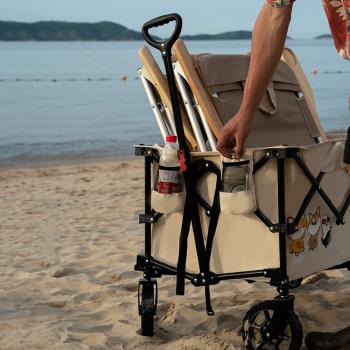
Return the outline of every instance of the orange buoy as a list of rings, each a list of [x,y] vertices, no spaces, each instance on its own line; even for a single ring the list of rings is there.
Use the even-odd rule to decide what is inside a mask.
[[[312,68],[312,73],[313,75],[317,75],[318,73],[318,71],[315,67],[313,70]]]
[[[121,75],[120,80],[125,81],[129,80],[127,79],[129,78],[125,75]]]

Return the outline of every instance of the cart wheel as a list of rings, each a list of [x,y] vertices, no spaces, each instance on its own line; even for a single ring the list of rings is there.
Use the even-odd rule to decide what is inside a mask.
[[[156,281],[146,281],[144,280],[139,282],[139,313],[141,317],[141,334],[144,336],[154,336],[154,317],[156,313],[157,303],[157,286]]]
[[[298,317],[294,312],[281,305],[281,302],[277,300],[266,301],[252,307],[247,313],[243,321],[242,332],[243,341],[247,350],[263,349],[286,350],[299,350],[302,345],[303,336],[302,327]]]
[[[301,278],[295,280],[289,281],[289,288],[291,289],[295,289],[300,287],[302,283],[303,279]]]

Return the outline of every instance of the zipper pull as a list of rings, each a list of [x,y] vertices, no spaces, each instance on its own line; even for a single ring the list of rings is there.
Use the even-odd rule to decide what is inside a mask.
[[[182,173],[186,172],[187,168],[185,154],[183,150],[178,150],[178,158],[179,162],[180,170]]]

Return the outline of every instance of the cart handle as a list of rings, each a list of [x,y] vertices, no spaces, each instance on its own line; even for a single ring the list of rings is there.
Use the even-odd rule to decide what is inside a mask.
[[[162,55],[165,56],[171,54],[171,49],[174,44],[179,37],[182,29],[182,19],[180,15],[173,13],[174,14],[169,14],[158,17],[151,20],[144,24],[142,28],[142,33],[147,43],[153,47],[161,51]],[[172,35],[167,39],[163,41],[158,41],[151,37],[149,30],[156,27],[162,26],[171,22],[176,21],[175,29]]]

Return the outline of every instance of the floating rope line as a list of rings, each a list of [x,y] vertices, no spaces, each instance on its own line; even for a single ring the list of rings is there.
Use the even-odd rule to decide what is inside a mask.
[[[82,79],[76,78],[52,78],[48,79],[38,78],[0,78],[0,83],[9,82],[50,82],[54,83],[59,82],[71,82],[69,83],[78,82],[102,82],[111,81],[115,80],[115,79],[104,77],[100,77],[102,78],[80,78]],[[337,71],[325,71],[318,73],[319,74],[331,75],[342,74],[350,74],[350,71],[343,71],[339,70]],[[126,75],[123,75],[117,80],[126,82],[128,79]],[[315,75],[317,75],[317,71],[318,70],[311,72]],[[135,76],[135,80],[139,80],[139,76]]]
[[[323,72],[323,74],[349,74],[350,72],[350,71],[327,71]]]
[[[86,78],[82,79],[74,78],[56,79],[54,78],[50,79],[34,78],[20,78],[4,79],[0,78],[0,82],[54,82],[52,83],[59,82],[84,82],[111,81],[114,79],[110,78]]]
[[[59,82],[70,82],[68,83],[77,82],[98,82],[115,81],[116,79],[109,78],[105,77],[100,77],[102,78],[52,78],[48,79],[40,78],[0,78],[0,83],[3,82],[50,82],[54,83]],[[118,80],[125,82],[129,79],[126,75],[122,75]],[[135,76],[135,80],[139,80],[139,76]]]

